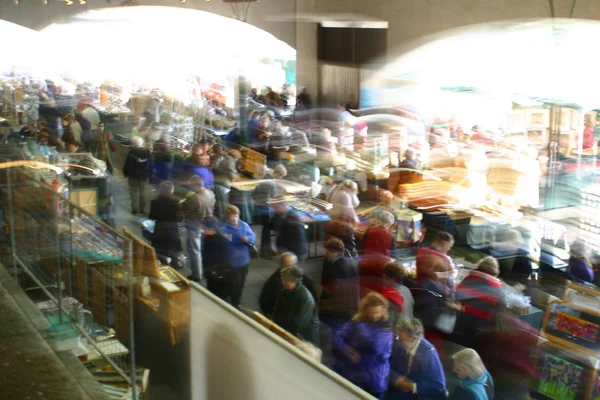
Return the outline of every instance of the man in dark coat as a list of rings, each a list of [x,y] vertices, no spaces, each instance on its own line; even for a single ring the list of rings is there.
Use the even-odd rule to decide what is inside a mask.
[[[290,333],[303,340],[319,346],[319,322],[318,320],[315,300],[307,288],[302,284],[303,272],[300,267],[294,265],[286,268],[281,271],[281,280],[283,289],[274,310],[273,317],[274,322]]]
[[[173,197],[174,187],[171,182],[167,181],[161,184],[158,190],[159,194],[157,198],[151,202],[149,219],[156,221],[155,227],[152,236],[152,245],[158,254],[171,258],[171,266],[175,268],[182,268],[179,262],[179,256],[183,249],[179,233],[179,223],[183,221],[179,206],[179,202]]]
[[[356,261],[350,258],[344,257],[345,249],[342,241],[336,238],[330,238],[325,244],[326,254],[323,266],[321,282],[323,289],[320,300],[319,307],[319,316],[321,320],[329,325],[334,332],[348,322],[358,310],[358,306],[360,299],[360,293],[358,271],[358,267]]]
[[[289,207],[285,200],[279,198],[272,204],[275,211],[275,217],[273,220],[273,230],[277,231],[276,242],[277,252],[282,253],[288,251],[294,253],[301,263],[308,253],[308,248],[305,228],[298,215],[294,210]]]
[[[277,198],[284,194],[282,190],[275,180],[283,179],[287,174],[287,169],[282,165],[278,165],[273,170],[267,171],[263,179],[266,181],[259,184],[253,192],[252,197],[254,201],[256,214],[260,216],[262,228],[260,248],[260,256],[266,259],[271,259],[276,254],[272,247],[271,232],[271,225],[273,212],[269,203],[273,199]]]
[[[132,214],[145,213],[145,207],[146,209],[148,187],[148,183],[150,176],[150,162],[151,156],[150,151],[143,147],[143,139],[137,136],[132,138],[131,142],[132,148],[128,154],[124,164],[123,173],[128,180],[132,204]]]
[[[231,253],[229,249],[230,241],[219,230],[220,222],[214,217],[207,217],[202,222],[203,229],[202,252],[203,271],[207,284],[207,289],[214,294],[223,300],[228,301],[231,294],[231,279],[230,275],[231,269]]]
[[[293,253],[287,252],[280,255],[280,267],[268,278],[261,291],[259,299],[260,312],[267,316],[271,316],[279,299],[283,288],[281,280],[281,271],[284,269],[297,264],[298,262],[297,258]],[[311,279],[305,275],[302,278],[302,284],[312,295],[315,300],[317,300],[317,291]]]

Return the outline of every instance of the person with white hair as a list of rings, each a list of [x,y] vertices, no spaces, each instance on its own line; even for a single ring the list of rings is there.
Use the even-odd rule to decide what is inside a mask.
[[[590,265],[588,248],[583,240],[577,239],[570,247],[570,257],[567,269],[567,272],[577,279],[592,283],[594,282],[594,271]]]
[[[390,231],[395,222],[395,218],[393,214],[387,211],[381,211],[379,215],[376,223],[369,227],[365,235],[364,242],[365,242],[364,249],[365,255],[377,253],[389,257],[392,251],[395,249],[396,245],[395,235]]]
[[[454,366],[453,370],[458,378],[458,384],[451,395],[450,400],[490,400],[494,398],[494,383],[492,377],[485,367],[480,357],[476,351],[467,347],[452,356]]]
[[[128,154],[123,169],[123,174],[128,181],[132,205],[132,214],[144,214],[147,202],[148,184],[150,176],[150,163],[151,155],[150,151],[143,146],[145,141],[140,137],[136,136],[131,139],[131,149]]]
[[[391,368],[389,376],[389,387],[386,399],[393,400],[408,400],[417,398],[427,400],[439,400],[446,399],[446,381],[443,367],[436,349],[429,341],[424,338],[424,327],[420,320],[415,318],[403,318],[398,321],[396,328],[396,339],[397,343],[390,359]]]

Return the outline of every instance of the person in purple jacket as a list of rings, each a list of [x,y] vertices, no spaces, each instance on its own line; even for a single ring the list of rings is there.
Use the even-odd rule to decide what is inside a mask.
[[[417,398],[421,400],[439,400],[446,399],[446,384],[444,370],[435,347],[423,337],[424,333],[423,325],[419,319],[401,318],[397,324],[397,342],[390,360],[391,368],[389,376],[389,389],[386,395],[385,400],[411,400]]]
[[[392,351],[393,339],[393,333],[388,320],[388,311],[389,303],[385,298],[377,293],[371,292],[361,300],[359,310],[351,322],[347,323],[334,337],[334,370],[347,379],[371,394],[378,399],[382,399],[388,387],[387,381],[390,368],[389,359]]]
[[[226,223],[222,230],[222,234],[230,240],[230,258],[232,267],[230,280],[231,284],[230,292],[231,296],[231,304],[238,309],[240,306],[242,294],[251,259],[248,244],[254,243],[256,236],[248,224],[239,219],[240,211],[236,206],[228,205],[226,209]]]
[[[568,263],[567,272],[575,278],[591,283],[594,283],[594,270],[591,268],[589,260],[589,254],[585,243],[580,240],[576,240],[570,247],[570,251],[571,255]]]

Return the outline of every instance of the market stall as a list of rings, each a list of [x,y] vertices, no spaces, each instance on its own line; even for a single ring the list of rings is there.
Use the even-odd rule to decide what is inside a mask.
[[[539,360],[537,368],[537,375],[533,383],[531,397],[535,399],[546,399],[551,398],[591,400],[597,399],[599,395],[600,361],[597,356],[600,340],[600,292],[594,287],[568,284],[564,300],[555,302],[548,307],[544,323],[544,333],[548,341],[543,348],[544,354]]]

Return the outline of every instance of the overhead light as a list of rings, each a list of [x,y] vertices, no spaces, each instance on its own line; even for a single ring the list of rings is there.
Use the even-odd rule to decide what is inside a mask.
[[[182,4],[186,3],[187,0],[180,0],[181,5]]]
[[[19,2],[20,4],[19,0],[14,0],[14,4],[16,7],[19,6]]]
[[[81,5],[85,5],[87,3],[86,0],[79,0],[79,4]]]
[[[42,0],[42,4],[45,6],[49,5],[48,4],[48,0]]]
[[[73,1],[71,0],[65,0],[67,6],[68,5],[73,5]]]

